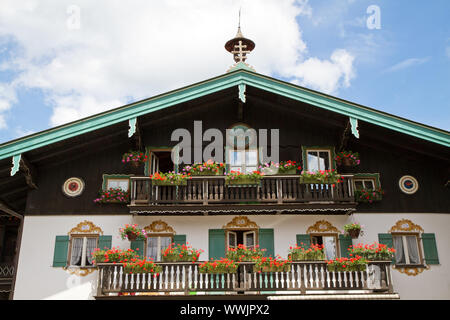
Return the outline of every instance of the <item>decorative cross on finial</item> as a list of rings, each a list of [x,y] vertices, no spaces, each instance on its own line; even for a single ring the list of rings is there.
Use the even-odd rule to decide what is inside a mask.
[[[244,50],[247,49],[247,45],[243,44],[241,39],[234,46],[234,50],[230,52],[233,54],[235,63],[236,62],[245,62],[245,61],[247,58],[246,54],[252,52],[249,50]]]

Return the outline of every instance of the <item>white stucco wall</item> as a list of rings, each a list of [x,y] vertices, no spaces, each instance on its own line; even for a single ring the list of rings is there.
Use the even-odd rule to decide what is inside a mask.
[[[231,221],[234,215],[224,216],[192,216],[136,217],[120,215],[119,216],[82,215],[78,216],[25,216],[22,241],[18,267],[14,299],[92,299],[96,292],[96,272],[83,277],[73,275],[61,268],[52,267],[55,239],[56,235],[65,235],[79,223],[85,220],[90,221],[103,230],[104,235],[113,235],[112,246],[129,249],[129,242],[121,240],[118,229],[127,223],[136,223],[142,228],[157,220],[163,220],[173,228],[177,234],[186,234],[189,245],[205,251],[199,259],[208,260],[208,229],[218,229]],[[450,299],[450,255],[447,247],[450,242],[450,236],[447,231],[450,226],[450,215],[436,214],[355,214],[351,217],[339,215],[278,215],[274,216],[248,215],[248,218],[263,228],[274,228],[275,253],[286,256],[291,245],[295,244],[297,234],[304,234],[309,226],[320,220],[326,220],[342,231],[345,224],[356,221],[364,225],[365,236],[354,240],[354,244],[361,242],[370,244],[378,240],[378,233],[386,233],[399,220],[403,218],[409,219],[423,228],[426,233],[435,233],[437,242],[440,264],[414,277],[393,270],[394,289],[402,299]]]

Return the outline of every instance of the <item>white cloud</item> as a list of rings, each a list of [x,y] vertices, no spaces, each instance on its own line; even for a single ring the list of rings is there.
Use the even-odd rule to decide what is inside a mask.
[[[307,56],[307,47],[296,19],[299,15],[310,16],[314,14],[307,0],[275,0],[253,1],[239,0],[146,1],[130,0],[125,3],[118,0],[99,1],[81,0],[40,1],[36,0],[3,0],[0,12],[0,40],[11,39],[20,46],[14,57],[2,62],[1,69],[16,72],[16,77],[6,85],[13,89],[36,88],[43,90],[46,101],[54,109],[49,124],[58,125],[123,105],[132,100],[138,100],[225,73],[233,62],[231,56],[224,48],[224,43],[236,34],[238,7],[242,7],[241,25],[244,35],[255,41],[256,47],[248,61],[260,73],[271,75],[280,75],[300,84],[331,93],[349,85],[354,75],[353,56],[344,49],[335,50],[328,61]],[[80,7],[80,29],[67,28],[76,16],[67,10],[71,4]],[[9,106],[5,110],[17,101],[14,94],[2,97],[0,92],[0,127],[5,123],[2,117],[1,101]]]
[[[297,66],[295,74],[297,78],[293,82],[305,86],[327,93],[332,93],[341,87],[346,87],[350,86],[350,80],[355,77],[355,72],[353,66],[354,57],[345,50],[339,49],[332,53],[330,60],[322,60],[315,58],[310,58]]]
[[[429,61],[429,57],[425,57],[427,58],[412,58],[406,59],[386,69],[384,72],[393,72],[408,68],[414,66],[420,65]]]

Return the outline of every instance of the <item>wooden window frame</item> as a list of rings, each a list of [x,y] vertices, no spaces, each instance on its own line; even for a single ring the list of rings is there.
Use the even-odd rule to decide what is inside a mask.
[[[331,237],[331,236],[335,238],[336,250],[336,257],[334,258],[341,257],[342,257],[341,252],[341,250],[339,240],[339,234],[337,233],[310,233],[310,240],[312,245],[313,243],[313,237],[316,236],[327,237]],[[325,251],[325,248],[324,249]],[[324,253],[325,255],[325,252]]]
[[[307,159],[308,152],[312,151],[317,152],[328,152],[329,154],[329,160],[330,170],[336,169],[336,164],[334,159],[335,157],[335,150],[333,146],[302,146],[302,160],[303,170],[305,171],[309,171],[308,164],[308,157]]]
[[[374,184],[375,189],[381,188],[380,178],[380,174],[378,173],[355,173],[353,179],[353,184],[354,190],[357,190],[356,185],[356,181],[366,181],[370,180],[373,181],[373,186]]]
[[[131,188],[131,181],[130,177],[134,175],[120,174],[103,174],[103,178],[102,189],[103,191],[107,191],[108,189],[108,181],[109,179],[114,180],[127,180],[128,182],[128,188],[127,192],[129,192]]]
[[[96,248],[98,248],[99,241],[99,237],[100,238],[98,234],[71,234],[70,237],[69,241],[69,245],[67,261],[67,266],[71,268],[96,268],[96,266],[94,265],[88,266],[84,265],[83,267],[83,262],[86,263],[87,255],[88,253],[86,252],[87,248],[85,246],[84,239],[83,242],[82,259],[81,264],[80,266],[72,265],[71,262],[71,257],[73,242],[72,242],[74,238],[96,238],[97,242]]]
[[[395,254],[394,257],[394,266],[397,267],[401,268],[406,267],[404,268],[417,267],[424,267],[425,269],[425,264],[424,253],[421,242],[422,237],[420,232],[391,232],[392,239],[392,243],[395,250],[394,241],[394,237],[402,236],[402,241],[405,258],[405,262],[404,264],[400,264],[395,261]],[[420,262],[419,264],[416,264],[406,263],[407,260],[409,263],[409,255],[407,255],[408,251],[406,240],[405,236],[415,236],[416,238],[416,243],[417,245]]]
[[[254,232],[255,236],[254,245],[253,247],[257,247],[255,246],[259,245],[259,233],[257,228],[244,228],[240,229],[236,228],[237,229],[231,228],[229,229],[225,229],[225,247],[226,253],[229,249],[229,234],[230,232],[234,232],[234,233],[238,231],[245,233],[244,234],[248,232]],[[237,242],[237,235],[236,237],[236,244],[235,248],[239,245]]]

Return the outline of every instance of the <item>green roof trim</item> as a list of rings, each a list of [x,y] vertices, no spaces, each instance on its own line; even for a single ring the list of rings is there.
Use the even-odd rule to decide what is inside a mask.
[[[256,73],[241,67],[226,74],[195,84],[159,95],[70,123],[15,140],[10,141],[0,145],[0,160],[60,141],[118,123],[136,118],[140,116],[232,87],[242,88],[242,85],[250,86],[313,105],[327,110],[345,115],[355,119],[367,122],[445,146],[450,147],[450,133],[446,131],[421,124],[321,93]]]

